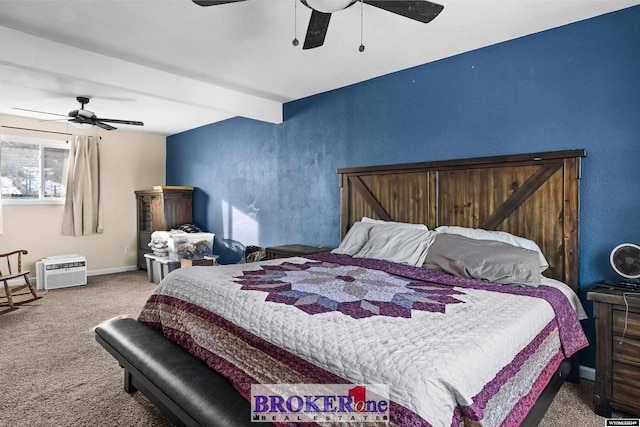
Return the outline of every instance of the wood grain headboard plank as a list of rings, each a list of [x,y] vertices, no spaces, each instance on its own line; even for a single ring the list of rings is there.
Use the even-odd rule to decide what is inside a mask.
[[[362,197],[367,205],[371,207],[378,217],[383,220],[391,221],[391,218],[384,208],[380,204],[373,195],[371,191],[367,187],[364,183],[361,178],[357,176],[349,177],[350,182],[356,190]]]
[[[521,186],[513,191],[513,193],[485,220],[480,224],[480,228],[491,230],[495,229],[502,222],[520,206],[544,183],[559,169],[563,166],[561,163],[556,164],[550,163],[540,168]]]
[[[585,150],[566,150],[551,152],[379,166],[339,169],[341,188],[341,231],[343,237],[352,224],[365,216],[381,219],[425,224],[431,229],[441,225],[455,225],[504,231],[536,241],[549,261],[551,267],[545,274],[578,289],[579,265],[578,248],[580,159],[586,155]]]
[[[563,238],[565,242],[564,249],[564,254],[565,270],[570,281],[565,281],[577,292],[579,292],[579,222],[580,211],[579,201],[580,197],[579,184],[581,177],[581,166],[580,157],[568,158],[564,160],[564,171],[565,175],[564,184],[565,185],[564,192],[565,197],[564,204]]]
[[[341,168],[336,171],[340,174],[345,174],[356,173],[360,175],[404,172],[408,170],[415,171],[421,170],[425,171],[432,170],[461,169],[462,166],[467,169],[475,167],[485,167],[502,163],[517,163],[522,165],[529,164],[533,165],[542,160],[562,159],[574,157],[586,157],[586,150],[582,149],[576,150],[562,150],[558,151],[496,156],[481,157],[461,159],[421,162],[372,166]]]

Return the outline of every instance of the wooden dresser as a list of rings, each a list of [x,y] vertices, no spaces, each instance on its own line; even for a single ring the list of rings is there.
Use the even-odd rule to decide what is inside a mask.
[[[587,299],[593,301],[593,311],[595,319],[596,333],[596,380],[594,393],[595,413],[607,417],[611,417],[612,408],[620,410],[636,416],[640,416],[640,293],[626,292],[626,305],[623,291],[604,288],[599,288],[594,291],[588,292]]]
[[[135,191],[137,203],[138,268],[146,270],[146,261],[143,254],[152,253],[148,245],[153,231],[164,231],[183,224],[192,223],[192,199],[193,187],[177,186],[155,186],[151,189]]]

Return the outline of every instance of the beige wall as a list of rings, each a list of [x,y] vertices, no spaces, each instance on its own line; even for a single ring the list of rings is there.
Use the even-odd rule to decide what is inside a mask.
[[[136,265],[136,203],[134,191],[165,184],[166,137],[121,129],[113,131],[97,130],[102,138],[100,148],[101,176],[104,207],[104,234],[76,237],[62,236],[60,230],[64,205],[2,205],[4,232],[0,237],[0,254],[19,248],[27,249],[26,266],[35,278],[35,262],[47,256],[75,253],[86,256],[88,274],[99,274],[134,269]],[[1,131],[9,135],[12,131],[5,126],[21,127],[44,130],[95,135],[97,128],[79,129],[66,123],[40,122],[36,120],[0,114]],[[47,137],[46,133],[31,134],[42,139]],[[129,255],[125,254],[125,247],[132,249]]]

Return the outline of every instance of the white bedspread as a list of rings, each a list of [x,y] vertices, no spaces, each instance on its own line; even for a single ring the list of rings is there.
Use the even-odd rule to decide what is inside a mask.
[[[173,271],[160,284],[154,294],[169,298],[148,303],[139,320],[171,329],[180,329],[192,336],[197,345],[215,353],[217,344],[200,331],[201,321],[192,314],[177,315],[175,311],[166,309],[167,302],[175,299],[194,304],[318,367],[355,384],[389,384],[391,400],[413,412],[433,426],[450,426],[455,420],[455,411],[462,407],[474,405],[474,398],[537,337],[555,318],[554,308],[544,299],[468,287],[451,287],[457,294],[448,295],[450,303],[444,304],[444,312],[411,309],[409,317],[378,315],[356,318],[337,310],[312,314],[288,303],[264,301],[271,294],[263,290],[243,290],[239,278],[247,278],[244,272],[284,263],[303,264],[316,261],[303,258],[291,258],[248,264],[184,268]],[[406,292],[406,282],[416,281],[379,272],[372,276],[349,265],[341,277],[355,277],[360,281],[390,281],[383,288],[398,287],[392,293]],[[544,339],[546,344],[537,356],[534,367],[529,367],[536,379],[545,367],[562,349],[556,327]],[[333,301],[346,298],[345,293],[334,289],[327,297]],[[325,284],[318,285],[313,289],[331,289],[328,278]],[[284,273],[282,282],[299,272]],[[392,298],[377,292],[378,298]],[[496,414],[500,420],[508,414]],[[366,301],[372,295],[360,297]]]

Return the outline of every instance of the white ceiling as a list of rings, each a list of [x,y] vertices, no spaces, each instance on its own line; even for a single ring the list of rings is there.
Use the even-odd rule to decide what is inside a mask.
[[[14,107],[64,114],[79,107],[74,97],[80,95],[93,97],[87,108],[101,117],[144,121],[144,128],[115,125],[125,129],[168,135],[236,116],[242,116],[274,123],[281,123],[283,103],[345,86],[410,67],[639,4],[640,0],[435,0],[444,6],[443,12],[429,24],[424,24],[360,3],[332,15],[324,46],[311,50],[301,50],[311,10],[295,0],[255,0],[201,8],[189,0],[80,0],[68,1],[0,0],[0,113],[45,119],[56,118],[50,115],[18,111]],[[366,50],[359,53],[361,8],[363,13],[363,40]],[[295,33],[301,42],[297,48],[291,44]]]

